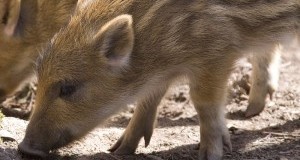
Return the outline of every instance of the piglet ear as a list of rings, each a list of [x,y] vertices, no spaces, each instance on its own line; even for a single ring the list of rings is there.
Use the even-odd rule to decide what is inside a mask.
[[[132,53],[134,42],[134,36],[132,24],[132,16],[130,15],[120,15],[105,24],[96,35],[94,38],[98,47],[101,49],[97,51],[103,56],[106,58],[109,65],[115,67],[120,67],[122,68],[126,66],[129,62],[131,53]]]
[[[3,0],[5,1],[0,1],[0,16],[1,20],[4,25],[3,31],[2,32],[9,37],[13,36],[13,35],[15,32],[18,22],[20,16],[21,4],[21,0]]]

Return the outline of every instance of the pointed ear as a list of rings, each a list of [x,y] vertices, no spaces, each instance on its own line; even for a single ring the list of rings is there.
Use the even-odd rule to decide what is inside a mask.
[[[13,36],[14,33],[17,26],[20,15],[21,5],[21,0],[3,0],[5,1],[0,1],[0,8],[1,6],[0,16],[1,20],[4,25],[3,31],[5,35],[6,35],[9,37]]]
[[[107,59],[109,65],[113,67],[119,67],[123,68],[124,67],[129,63],[129,59],[132,51],[133,50],[134,40],[134,36],[132,24],[132,16],[130,15],[121,15],[106,23],[100,30],[96,35],[94,38],[95,41],[98,49],[98,52]],[[100,46],[100,51],[99,49]]]

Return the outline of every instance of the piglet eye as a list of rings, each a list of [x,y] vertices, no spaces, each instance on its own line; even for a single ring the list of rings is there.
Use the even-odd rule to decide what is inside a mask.
[[[59,96],[62,97],[68,97],[75,93],[77,88],[74,84],[63,84],[62,86],[61,84],[60,92]]]

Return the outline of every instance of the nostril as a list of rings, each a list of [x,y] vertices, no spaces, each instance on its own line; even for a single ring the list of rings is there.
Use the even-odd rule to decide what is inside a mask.
[[[24,154],[32,156],[40,157],[43,158],[47,156],[47,153],[41,150],[39,150],[32,148],[24,141],[22,141],[18,146],[19,151]]]

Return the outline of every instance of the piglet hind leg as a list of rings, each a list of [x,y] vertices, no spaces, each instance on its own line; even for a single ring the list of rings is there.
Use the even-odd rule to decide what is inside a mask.
[[[115,144],[111,147],[109,151],[113,152],[116,154],[122,155],[127,154],[133,154],[135,151],[138,145],[141,138],[144,137],[146,147],[149,145],[150,141],[152,135],[155,122],[157,113],[157,108],[160,102],[166,91],[166,89],[163,89],[159,91],[150,95],[145,99],[139,101],[132,118],[129,123],[125,131]]]
[[[231,152],[231,145],[230,136],[227,128],[225,124],[225,119],[223,111],[226,94],[226,82],[223,78],[211,76],[209,74],[201,78],[192,80],[190,87],[190,94],[196,110],[199,116],[200,124],[200,141],[199,156],[199,160],[218,160],[222,159],[223,155],[223,150]]]
[[[250,92],[249,100],[249,104],[246,111],[245,116],[249,117],[257,115],[261,112],[262,112],[266,104],[266,100],[269,94],[271,100],[272,99],[273,93],[277,90],[278,86],[279,74],[279,70],[281,57],[281,53],[283,49],[281,45],[274,45],[274,48],[269,49],[264,52],[260,53],[255,53],[251,59],[253,67],[253,71],[251,76],[252,78],[251,80],[252,84]]]

